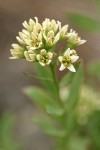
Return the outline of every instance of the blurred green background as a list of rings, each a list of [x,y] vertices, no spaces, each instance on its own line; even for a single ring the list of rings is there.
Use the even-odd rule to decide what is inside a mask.
[[[11,44],[17,41],[15,37],[22,28],[22,22],[31,18],[38,17],[40,22],[46,18],[54,19],[61,21],[63,25],[66,24],[70,24],[70,28],[72,28],[76,30],[82,38],[87,40],[87,43],[79,47],[77,50],[78,53],[83,60],[85,65],[86,73],[86,79],[90,79],[89,83],[93,86],[95,82],[95,86],[99,87],[100,71],[100,62],[97,66],[93,63],[92,67],[88,67],[89,63],[93,62],[96,60],[100,61],[100,25],[99,20],[100,22],[100,8],[97,6],[100,6],[100,1],[98,0],[50,0],[15,0],[17,1],[11,0],[1,0],[0,3],[0,53],[1,51],[0,58],[0,119],[0,134],[2,130],[2,122],[7,125],[7,121],[2,121],[2,118],[5,118],[5,113],[9,112],[14,118],[10,126],[11,126],[12,131],[8,125],[7,132],[3,135],[7,138],[6,133],[10,130],[11,132],[7,134],[11,133],[13,138],[11,139],[10,144],[13,145],[13,140],[17,142],[17,143],[21,143],[22,147],[21,150],[40,150],[40,149],[44,150],[51,149],[52,144],[49,138],[45,135],[42,132],[37,126],[37,125],[33,123],[33,114],[37,114],[38,112],[32,102],[23,94],[22,89],[28,85],[38,84],[36,80],[32,80],[31,78],[27,78],[23,73],[25,71],[34,73],[33,64],[26,61],[14,60],[9,60]],[[13,149],[9,149],[9,146],[8,147],[0,150],[20,150],[14,146]],[[8,124],[9,124],[10,115],[4,120],[8,120]],[[2,139],[0,136],[0,141],[2,144]],[[88,18],[83,16],[87,16],[91,18]],[[93,76],[90,78],[90,74]],[[82,13],[83,17],[80,16]],[[59,73],[59,78],[61,75]],[[6,131],[6,128],[3,129]],[[8,144],[9,145],[9,141]]]

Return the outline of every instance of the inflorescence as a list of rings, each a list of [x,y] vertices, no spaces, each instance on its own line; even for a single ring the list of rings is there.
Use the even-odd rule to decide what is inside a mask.
[[[24,29],[22,29],[22,32],[19,32],[19,36],[16,37],[16,38],[19,43],[20,44],[12,44],[12,49],[10,50],[11,52],[12,57],[9,58],[12,59],[25,59],[28,61],[34,62],[38,62],[43,66],[48,65],[53,62],[53,60],[56,56],[57,60],[56,61],[61,63],[60,69],[59,70],[61,71],[67,68],[71,71],[74,72],[76,71],[73,65],[73,63],[77,61],[79,58],[79,57],[76,52],[75,49],[77,46],[82,44],[86,42],[86,40],[82,40],[75,31],[71,29],[68,33],[68,25],[63,26],[62,28],[61,23],[61,22],[53,20],[48,19],[46,18],[41,25],[39,22],[37,17],[35,17],[35,21],[31,19],[29,19],[29,22],[24,21],[23,24]],[[59,55],[59,49],[58,48],[58,53],[56,52],[55,51],[55,46],[60,42],[64,40],[67,40],[67,49]]]

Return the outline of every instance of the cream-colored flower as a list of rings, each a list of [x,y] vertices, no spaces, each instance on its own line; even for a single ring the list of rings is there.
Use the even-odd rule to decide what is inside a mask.
[[[78,35],[76,32],[71,29],[69,33],[67,34],[68,42],[76,46],[83,44],[87,41],[86,40],[82,40]]]
[[[50,64],[53,57],[53,53],[51,52],[47,52],[45,51],[47,50],[43,49],[39,52],[41,53],[37,55],[37,59],[42,66],[49,65]]]
[[[36,61],[36,53],[32,50],[28,50],[30,51],[26,51],[25,50],[24,55],[27,61]]]
[[[13,49],[10,50],[12,57],[9,58],[12,59],[17,59],[20,58],[18,59],[24,58],[24,53],[25,49],[17,44],[12,44]]]
[[[16,38],[19,44],[20,45],[16,44],[15,45],[11,51],[12,57],[10,57],[14,59],[17,58],[26,58],[26,60],[31,61],[35,61],[35,53],[32,52],[36,51],[36,54],[38,54],[38,57],[43,54],[42,53],[42,50],[50,51],[52,49],[56,46],[58,42],[64,40],[64,39],[68,40],[68,44],[71,45],[72,43],[72,47],[77,46],[86,42],[85,40],[81,40],[81,39],[76,32],[71,29],[69,33],[68,32],[68,25],[63,26],[62,28],[61,23],[61,22],[53,20],[47,19],[47,18],[42,22],[44,23],[40,24],[37,17],[35,17],[35,20],[29,19],[29,21],[24,21],[23,24],[24,29],[22,29],[22,30]],[[70,54],[69,55],[67,54],[69,50],[64,53],[64,56],[59,56],[59,60],[61,63],[61,65],[60,70],[64,70],[66,67],[70,70],[74,72],[75,72],[75,69],[73,65],[71,64],[74,62],[78,59],[78,57],[75,50],[70,50]],[[47,64],[52,60],[48,58],[49,60],[48,62],[46,58],[47,63],[42,64],[42,65]],[[52,54],[52,52],[51,52],[47,53],[46,51],[46,53],[48,57],[50,53]],[[39,55],[38,53],[40,52],[41,52]],[[53,53],[54,55],[54,52]]]
[[[29,22],[25,21],[22,23],[23,27],[27,29],[25,30],[29,30],[27,31],[32,32],[36,23],[37,21],[38,23],[38,20],[36,16],[35,18],[36,22],[35,22],[31,19],[29,19]]]
[[[42,39],[43,30],[42,25],[38,23],[38,19],[35,17],[36,22],[34,22],[31,18],[28,23],[25,21],[24,20],[23,26],[26,28],[21,31],[23,32],[19,32],[19,36],[16,37],[19,43],[26,46],[28,49],[29,51],[30,49],[30,48],[34,50],[35,49],[37,49],[42,48],[43,44]]]
[[[58,24],[55,20],[51,20],[47,18],[43,21],[42,26],[43,26],[43,30],[46,32],[44,33],[47,33],[52,30],[55,32],[53,33],[56,33],[58,29]]]
[[[67,38],[68,30],[68,25],[66,25],[62,27],[61,26],[61,22],[58,21],[59,30],[60,36],[61,41],[62,39],[66,39]]]
[[[59,40],[60,36],[60,33],[59,32],[55,35],[54,31],[52,30],[48,32],[46,36],[46,34],[43,34],[44,40],[45,38],[45,40],[46,45],[45,43],[46,47],[50,47],[50,48],[56,44]]]
[[[59,56],[58,58],[61,63],[61,66],[59,70],[61,71],[65,69],[66,68],[68,68],[70,71],[75,72],[76,72],[75,67],[74,69],[73,63],[77,61],[79,57],[79,55],[78,57],[75,51],[76,50],[70,50],[70,48],[68,48],[65,52],[63,56]]]

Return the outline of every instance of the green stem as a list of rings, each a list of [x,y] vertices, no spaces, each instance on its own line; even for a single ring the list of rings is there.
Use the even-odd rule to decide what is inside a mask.
[[[55,72],[55,69],[54,64],[50,64],[50,67],[52,74],[55,86],[57,91],[57,96],[58,102],[61,106],[63,104],[60,98],[59,84],[57,76]]]
[[[62,125],[62,129],[64,129],[66,133],[66,136],[61,138],[57,143],[57,147],[55,147],[59,150],[67,150],[68,148],[68,143],[69,139],[72,134],[74,129],[73,128],[73,126],[72,127],[70,126],[73,125],[73,121],[73,116],[71,116],[71,113],[69,117],[70,118],[66,118],[67,117],[66,110],[65,113],[64,113],[62,117],[61,115]],[[59,101],[57,101],[59,105],[62,109],[66,109],[64,108],[64,104],[61,99],[60,96],[59,81],[56,74],[55,69],[55,68],[54,64],[50,64],[50,68],[52,73],[53,79],[57,92],[56,97],[57,95],[57,100]],[[66,119],[67,119],[67,123],[66,120]],[[71,130],[70,128],[71,128],[72,128]]]

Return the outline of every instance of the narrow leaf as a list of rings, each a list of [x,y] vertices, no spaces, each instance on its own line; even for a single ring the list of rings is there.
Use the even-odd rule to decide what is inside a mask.
[[[23,73],[28,77],[35,79],[41,80],[44,81],[48,81],[52,82],[54,81],[49,78],[46,78],[33,75],[31,73],[25,72]]]
[[[62,116],[64,114],[64,110],[62,108],[55,106],[47,106],[47,113],[54,116]]]
[[[24,93],[28,95],[32,100],[33,101],[41,108],[44,110],[46,110],[46,108],[48,105],[52,106],[50,105],[54,105],[54,101],[52,99],[48,94],[47,91],[45,91],[38,87],[32,86],[33,87],[28,87],[24,89]]]
[[[37,117],[36,119],[35,117],[35,122],[43,129],[45,133],[49,135],[54,137],[61,138],[65,136],[65,131],[64,130],[60,130],[58,129],[53,125],[44,119],[39,117]]]
[[[60,87],[66,86],[66,85],[70,83],[74,74],[75,73],[69,72],[63,76],[60,82]]]
[[[68,110],[72,110],[75,106],[77,102],[79,99],[80,91],[80,87],[83,81],[83,68],[82,63],[81,63],[78,68],[78,69],[75,74],[73,80],[72,78],[72,83],[70,89],[68,99],[66,102],[67,111]]]

